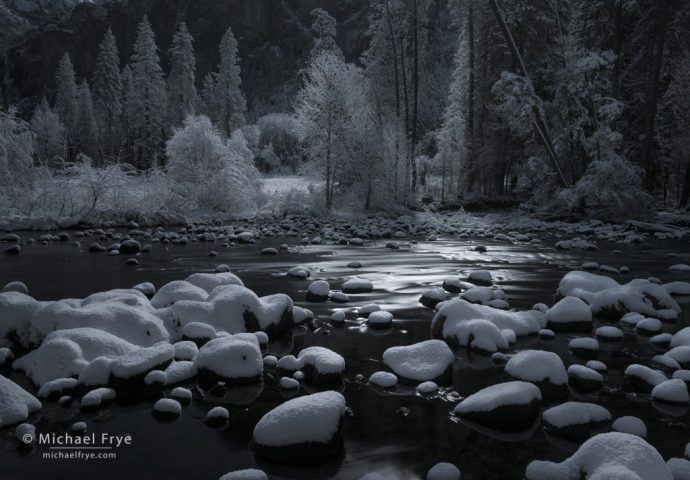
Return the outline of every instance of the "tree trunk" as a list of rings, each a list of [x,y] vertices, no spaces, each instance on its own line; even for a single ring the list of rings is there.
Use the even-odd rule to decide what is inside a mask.
[[[466,142],[466,164],[471,171],[474,168],[475,160],[474,135],[474,101],[475,69],[474,67],[475,59],[474,22],[474,17],[473,0],[468,0],[468,29],[467,27],[469,56],[468,63],[468,97],[466,117],[467,118],[465,144]],[[462,189],[460,184],[462,176],[458,176],[458,192]]]
[[[411,173],[411,191],[415,192],[417,189],[417,168],[415,158],[415,152],[417,144],[418,115],[419,67],[419,33],[418,4],[417,0],[413,0],[413,91],[413,111],[411,123],[410,141],[411,145],[410,153]]]
[[[689,158],[686,165],[685,179],[679,203],[679,208],[685,208],[689,205],[690,195],[690,158]]]
[[[615,11],[614,49],[615,58],[612,76],[612,94],[613,98],[618,98],[620,80],[620,76],[622,65],[622,58],[621,60],[623,37],[624,32],[623,29],[623,0],[618,0],[616,4]]]
[[[654,46],[652,64],[652,68],[648,82],[646,105],[644,139],[642,157],[645,170],[645,187],[648,191],[653,192],[656,174],[654,162],[652,157],[654,140],[655,122],[657,106],[660,78],[663,62],[665,37],[669,21],[670,4],[671,0],[658,0],[661,5],[661,10],[655,30]]]

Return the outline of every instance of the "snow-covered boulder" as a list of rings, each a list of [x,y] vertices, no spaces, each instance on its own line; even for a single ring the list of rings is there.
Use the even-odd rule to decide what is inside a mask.
[[[0,428],[10,425],[13,425],[25,421],[29,415],[41,409],[42,405],[40,401],[21,387],[6,377],[0,375]]]
[[[373,290],[373,286],[371,281],[367,279],[363,278],[351,278],[343,283],[341,287],[342,291],[349,294],[365,293],[369,293]]]
[[[151,299],[151,305],[155,308],[164,308],[169,306],[180,300],[203,301],[209,296],[207,291],[184,280],[177,280],[168,283],[163,286],[155,293]]]
[[[177,301],[170,309],[172,316],[173,324],[183,327],[189,322],[199,322],[209,324],[219,331],[224,331],[232,334],[244,332],[264,331],[270,335],[278,334],[293,327],[293,302],[287,295],[281,294],[271,295],[259,298],[254,292],[242,286],[236,285],[225,285],[216,288],[211,292],[206,301]]]
[[[75,328],[64,330],[58,330],[49,334],[38,349],[32,351],[16,360],[13,365],[15,369],[22,369],[35,384],[40,386],[50,381],[68,377],[78,377],[90,363],[99,357],[105,357],[111,359],[131,354],[136,351],[138,347],[110,333],[93,328]],[[105,381],[107,381],[108,371]]]
[[[288,271],[287,275],[292,278],[301,279],[305,279],[309,278],[311,274],[311,270],[307,267],[301,266],[297,266],[292,268]]]
[[[192,274],[186,278],[187,282],[204,290],[210,294],[216,287],[229,285],[244,286],[243,282],[237,276],[230,272],[216,272],[214,273],[196,273]]]
[[[327,300],[329,296],[330,290],[330,286],[328,282],[324,280],[317,280],[310,283],[307,289],[306,296],[306,300],[310,302],[323,302]]]
[[[170,344],[166,342],[160,342],[150,347],[142,348],[133,351],[125,355],[119,356],[113,360],[110,366],[111,374],[110,383],[120,395],[134,395],[142,393],[145,384],[144,380],[148,372],[152,370],[164,370],[172,361],[174,354],[174,347]]]
[[[517,312],[506,311],[487,306],[470,303],[462,299],[455,299],[443,303],[434,317],[431,324],[432,338],[447,339],[452,345],[456,340],[460,346],[458,337],[462,337],[462,333],[468,331],[461,324],[468,321],[480,319],[491,322],[500,330],[510,329],[520,336],[530,335],[539,332],[545,325],[546,321],[543,313],[536,310]],[[499,341],[497,345],[503,343]]]
[[[547,328],[551,329],[557,332],[590,331],[592,327],[592,313],[589,306],[584,301],[579,298],[571,296],[567,296],[557,303],[546,312]]]
[[[258,340],[254,334],[238,333],[240,334],[222,336],[208,342],[200,349],[194,362],[198,370],[199,380],[206,384],[212,384],[218,381],[223,381],[236,384],[250,384],[260,381],[263,371],[263,362]]]
[[[391,347],[383,352],[383,363],[394,372],[400,380],[410,383],[415,383],[432,380],[438,383],[448,383],[452,370],[452,365],[454,357],[453,353],[445,342],[438,340],[428,340],[411,345]]]
[[[619,319],[625,314],[631,312],[636,312],[646,316],[674,321],[680,313],[680,307],[664,287],[645,279],[634,279],[627,284],[621,285],[612,278],[581,271],[574,271],[566,274],[560,282],[557,292],[562,296],[572,296],[580,298],[589,304],[592,313],[604,318]]]
[[[380,310],[372,313],[368,315],[367,320],[367,326],[373,329],[384,330],[390,328],[393,322],[393,314],[387,311]]]
[[[305,381],[310,384],[320,387],[335,386],[342,384],[342,374],[345,368],[345,361],[343,357],[329,349],[317,346],[313,346],[304,349],[298,353],[299,368],[305,375]]]
[[[660,383],[653,388],[651,392],[652,399],[658,402],[679,405],[687,405],[690,401],[687,385],[682,379],[671,379]]]
[[[228,423],[229,417],[229,411],[225,408],[221,406],[217,406],[212,408],[207,412],[205,420],[206,424],[212,427],[219,427],[224,425]]]
[[[369,383],[376,386],[383,388],[391,388],[396,385],[398,380],[396,375],[392,373],[383,371],[379,371],[372,374],[369,378]]]
[[[583,473],[588,479],[607,480],[673,480],[670,472],[659,452],[640,437],[618,432],[610,432],[597,435],[583,443],[574,455],[560,463],[556,463],[545,461],[532,461],[527,467],[525,475],[526,480],[579,480],[583,478]]]
[[[613,431],[635,435],[645,439],[647,435],[647,428],[644,422],[640,418],[633,416],[624,416],[617,419],[613,422],[611,427]]]
[[[586,366],[580,365],[572,365],[567,369],[568,377],[568,384],[574,389],[585,393],[594,391],[600,389],[603,383],[603,376],[595,370]]]
[[[608,427],[611,421],[611,414],[607,409],[599,405],[591,403],[575,402],[567,402],[548,409],[543,414],[543,423],[547,432],[566,439],[579,442]]]
[[[550,400],[563,398],[567,397],[568,391],[567,387],[568,377],[563,363],[560,357],[556,353],[540,350],[528,350],[519,352],[508,361],[505,367],[505,373],[512,379],[533,383],[540,388],[543,397]]]
[[[162,418],[175,418],[180,416],[182,408],[180,403],[176,400],[171,398],[162,398],[155,402],[153,409],[153,413],[155,417]]]
[[[45,304],[30,319],[32,334],[29,340],[36,342],[40,341],[53,331],[89,327],[107,332],[128,342],[143,347],[150,346],[158,342],[169,340],[169,335],[162,320],[154,314],[154,311],[145,295],[135,290],[113,290],[92,295],[82,300],[62,300]]]
[[[419,302],[426,307],[432,309],[436,308],[439,303],[444,302],[447,298],[447,294],[445,290],[441,288],[437,287],[431,287],[433,288],[425,289],[422,293]]]
[[[574,354],[585,359],[596,359],[598,355],[599,343],[595,338],[587,337],[573,338],[568,343],[569,350]]]
[[[106,403],[113,401],[116,395],[116,391],[112,388],[100,387],[101,388],[94,389],[85,394],[82,398],[80,404],[81,409],[86,410],[91,410],[98,409]]]
[[[474,270],[469,273],[468,278],[470,281],[480,285],[484,285],[488,286],[493,284],[493,280],[490,271],[486,270]]]
[[[78,380],[75,378],[59,378],[45,383],[42,385],[37,394],[39,398],[55,401],[64,396],[73,394],[78,385]]]
[[[326,391],[291,399],[265,414],[258,422],[253,432],[254,448],[256,455],[268,461],[297,461],[322,460],[339,454],[343,448],[343,440],[341,434],[342,419],[346,409],[345,398],[339,393],[332,391]]]
[[[268,480],[267,476],[262,470],[254,469],[244,469],[230,472],[220,477],[218,480]]]
[[[461,473],[459,469],[453,464],[444,462],[440,462],[431,467],[428,471],[426,475],[425,480],[461,480]]]
[[[31,319],[36,311],[42,307],[42,303],[23,293],[14,291],[9,291],[0,293],[0,347],[14,347],[14,342],[18,342],[22,348],[29,348],[34,346],[38,343],[38,339],[32,338]]]
[[[640,393],[651,393],[653,388],[667,380],[666,375],[659,370],[655,370],[643,365],[637,364],[632,364],[625,368],[622,388],[626,391],[630,391]]]
[[[519,381],[511,381],[490,386],[471,395],[459,403],[454,410],[454,414],[463,419],[475,422],[480,425],[496,430],[514,432],[526,430],[533,425],[541,409],[541,393],[538,387],[531,383]]]

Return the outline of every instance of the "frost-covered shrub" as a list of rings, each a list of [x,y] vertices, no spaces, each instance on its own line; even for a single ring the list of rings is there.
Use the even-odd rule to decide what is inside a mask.
[[[28,180],[27,174],[31,168],[34,144],[34,135],[28,123],[18,118],[14,109],[4,110],[0,109],[0,185],[11,186],[16,186],[17,182],[24,183]]]
[[[241,131],[237,129],[228,141],[224,141],[216,127],[204,116],[188,116],[183,127],[175,130],[173,137],[167,142],[166,151],[168,159],[167,170],[179,193],[200,208],[212,210],[240,210],[255,206],[257,193],[261,190],[259,173],[253,165],[253,156]]]
[[[591,161],[584,174],[571,190],[566,190],[561,193],[567,199],[571,208],[584,208],[592,211],[599,217],[612,220],[622,220],[624,216],[629,215],[633,212],[638,215],[648,209],[651,199],[643,190],[640,169],[611,151],[607,158]]]
[[[275,113],[262,116],[257,123],[259,130],[259,147],[262,153],[261,156],[263,168],[267,170],[271,170],[281,166],[290,168],[294,171],[298,166],[301,160],[301,156],[298,150],[299,137],[298,126],[296,121],[293,116],[283,113]],[[277,162],[266,162],[264,153],[269,147],[276,158]]]

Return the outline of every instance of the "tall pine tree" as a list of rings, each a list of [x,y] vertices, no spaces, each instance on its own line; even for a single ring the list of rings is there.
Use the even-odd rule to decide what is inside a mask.
[[[214,93],[216,106],[215,113],[212,117],[224,135],[229,138],[234,130],[245,125],[246,101],[240,89],[241,83],[241,71],[238,61],[238,43],[229,27],[222,39],[219,47],[220,53],[220,62],[215,79]]]
[[[137,34],[130,63],[132,74],[131,97],[131,111],[128,118],[132,139],[134,165],[141,169],[146,169],[156,164],[158,159],[162,154],[162,140],[166,109],[166,88],[160,64],[155,38],[148,19],[145,15],[138,27]]]
[[[59,115],[61,123],[65,126],[70,142],[76,130],[77,122],[77,86],[73,66],[69,54],[65,53],[60,62],[56,74],[56,82],[55,111]]]
[[[98,132],[95,119],[93,102],[90,88],[87,81],[83,80],[79,85],[78,89],[77,128],[77,135],[79,146],[79,151],[92,158],[96,155],[98,147]]]
[[[181,23],[179,28],[173,37],[172,44],[170,49],[171,65],[168,81],[168,118],[171,126],[180,126],[185,118],[196,111],[198,101],[195,83],[195,62],[193,44],[193,39],[187,28],[185,23]]]
[[[115,39],[110,27],[101,42],[95,70],[92,81],[94,109],[97,123],[99,128],[100,148],[102,157],[112,157],[119,151],[120,143],[122,104],[122,88],[119,63],[119,57]]]

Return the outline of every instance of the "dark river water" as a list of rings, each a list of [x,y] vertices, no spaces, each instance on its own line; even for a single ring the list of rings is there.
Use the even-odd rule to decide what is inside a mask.
[[[540,301],[552,305],[559,278],[585,261],[630,268],[630,274],[617,277],[622,282],[637,277],[655,276],[665,280],[690,280],[690,274],[668,272],[669,265],[690,262],[690,249],[687,240],[667,240],[632,246],[601,242],[597,252],[565,252],[554,249],[555,237],[543,234],[544,245],[502,243],[484,239],[447,239],[409,244],[396,251],[384,248],[384,241],[362,247],[325,245],[297,246],[297,239],[268,239],[257,244],[223,248],[220,244],[154,245],[151,253],[139,255],[139,266],[125,266],[123,257],[89,254],[69,243],[26,246],[18,257],[0,256],[0,286],[11,280],[25,281],[33,297],[43,300],[82,296],[113,288],[126,288],[148,280],[158,287],[198,271],[210,271],[223,262],[259,295],[283,292],[316,314],[315,329],[297,328],[292,338],[269,345],[268,354],[295,354],[308,345],[320,345],[336,351],[346,359],[346,381],[342,389],[352,413],[344,422],[345,453],[341,458],[319,466],[294,467],[258,462],[250,449],[251,433],[260,416],[284,400],[275,377],[266,373],[262,387],[244,391],[227,405],[231,420],[225,429],[212,429],[203,420],[211,404],[195,398],[177,421],[161,423],[151,415],[152,402],[110,406],[95,413],[83,413],[75,406],[66,409],[46,401],[40,416],[32,419],[39,431],[65,432],[75,421],[86,420],[90,432],[131,433],[134,445],[117,449],[117,460],[43,460],[43,447],[20,452],[12,428],[0,431],[0,479],[158,479],[187,478],[214,480],[228,471],[256,466],[265,470],[271,479],[356,479],[373,470],[395,479],[421,479],[428,468],[439,461],[453,462],[462,470],[463,479],[521,479],[528,462],[534,459],[564,460],[577,447],[546,436],[540,428],[517,438],[483,434],[453,419],[451,412],[454,405],[441,394],[430,399],[415,394],[412,388],[399,386],[389,394],[354,380],[382,369],[381,354],[390,346],[409,344],[428,339],[433,312],[418,303],[420,292],[428,286],[440,286],[443,278],[479,268],[491,270],[497,284],[504,289],[512,308],[525,309]],[[627,330],[624,342],[610,346],[603,342],[598,358],[609,365],[604,389],[589,395],[571,394],[569,399],[596,402],[608,408],[614,416],[637,415],[648,425],[648,440],[666,458],[681,456],[689,437],[690,418],[684,410],[659,409],[645,396],[632,396],[619,391],[624,367],[631,363],[648,363],[651,356],[664,352],[651,346],[647,339]],[[353,321],[338,329],[326,323],[332,309],[342,305],[304,302],[308,282],[285,277],[286,270],[298,264],[312,267],[312,279],[327,279],[335,289],[347,277],[358,275],[371,279],[376,289],[370,294],[350,295],[349,307],[375,302],[396,315],[393,329],[383,332],[370,331]],[[464,396],[501,380],[501,369],[492,365],[487,357],[457,351],[452,386],[446,386]],[[568,352],[567,344],[573,335],[560,334],[552,341],[541,341],[535,336],[519,339],[515,350],[534,348],[556,351],[567,365],[587,361]],[[664,323],[664,331],[672,332],[690,324],[690,297],[678,298],[684,312],[678,323]],[[285,242],[295,247],[276,256],[260,256],[260,249]],[[476,253],[471,248],[480,243],[488,246],[488,253]],[[355,271],[345,266],[356,259],[363,266]],[[12,378],[31,389],[27,381],[15,372]],[[218,251],[218,257],[208,257],[210,250]]]

